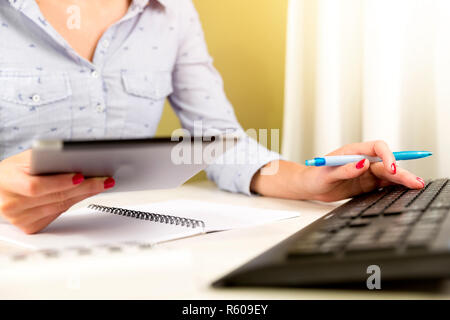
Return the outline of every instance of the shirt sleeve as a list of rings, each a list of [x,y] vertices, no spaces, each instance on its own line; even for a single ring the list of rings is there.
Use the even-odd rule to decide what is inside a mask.
[[[169,100],[183,127],[193,134],[198,134],[199,126],[203,132],[227,132],[231,130],[241,132],[243,137],[236,147],[226,153],[217,161],[206,169],[208,177],[212,180],[222,189],[233,192],[239,192],[250,195],[250,184],[253,176],[259,169],[270,162],[280,158],[279,154],[268,150],[244,133],[236,118],[233,108],[225,95],[222,78],[213,65],[213,61],[208,51],[199,17],[191,0],[186,0],[178,7],[183,9],[179,16],[179,27],[182,31],[179,45],[177,58],[173,73],[173,81],[174,92],[170,95]]]

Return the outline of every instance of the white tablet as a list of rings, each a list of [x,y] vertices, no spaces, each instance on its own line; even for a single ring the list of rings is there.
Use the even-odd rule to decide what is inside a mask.
[[[112,191],[129,191],[173,188],[179,186],[213,162],[226,151],[236,146],[239,140],[237,136],[218,136],[216,137],[181,137],[126,140],[65,141],[51,140],[40,140],[35,142],[32,149],[31,174],[36,175],[42,175],[64,173],[81,173],[86,177],[114,177],[116,184]]]

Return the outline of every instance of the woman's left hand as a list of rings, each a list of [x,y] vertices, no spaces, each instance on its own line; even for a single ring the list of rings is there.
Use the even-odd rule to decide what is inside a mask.
[[[293,162],[279,161],[278,171],[274,176],[257,174],[252,181],[252,191],[265,195],[284,198],[307,200],[316,200],[330,202],[349,198],[359,194],[369,192],[378,188],[394,184],[400,184],[412,189],[422,189],[425,185],[424,180],[405,170],[397,167],[394,156],[385,141],[374,141],[370,142],[350,144],[332,152],[327,156],[340,155],[352,155],[357,154],[380,157],[384,162],[378,163],[371,163],[367,160],[336,167],[307,167]]]

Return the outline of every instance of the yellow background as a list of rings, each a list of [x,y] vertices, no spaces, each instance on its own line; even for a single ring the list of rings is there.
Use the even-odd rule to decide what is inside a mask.
[[[193,0],[201,19],[210,53],[214,59],[214,64],[223,77],[227,95],[234,107],[238,119],[244,129],[253,128],[277,128],[281,129],[283,113],[285,51],[287,4],[288,0]],[[158,136],[170,136],[173,130],[180,126],[178,121],[170,106],[166,105],[157,133]]]

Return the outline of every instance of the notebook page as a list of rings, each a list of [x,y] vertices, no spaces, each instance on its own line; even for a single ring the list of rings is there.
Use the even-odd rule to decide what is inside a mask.
[[[115,215],[110,213],[99,212],[88,208],[84,208],[73,211],[66,212],[57,219],[40,233],[32,235],[27,235],[15,227],[5,222],[0,223],[0,240],[31,249],[57,249],[71,247],[88,247],[100,245],[108,245],[129,242],[148,243],[152,244],[174,239],[186,237],[203,233],[202,228],[189,228],[167,224],[159,223]]]
[[[32,249],[40,249],[78,247],[117,244],[123,242],[156,243],[186,237],[203,233],[201,228],[188,228],[179,226],[148,221],[101,212],[87,208],[77,209],[63,214],[39,234],[27,235],[15,227],[5,222],[0,222],[0,240],[1,240]],[[262,209],[244,206],[188,200],[174,200],[145,205],[124,207],[128,209],[182,217],[205,221],[206,232],[217,231],[249,227],[299,216],[299,212],[291,211]]]
[[[140,206],[131,206],[125,208],[141,211],[178,216],[193,219],[205,221],[206,232],[219,231],[255,226],[281,220],[297,217],[300,215],[298,211],[275,210],[255,208],[254,207],[231,205],[223,203],[216,203],[181,199],[177,200],[161,202]]]

